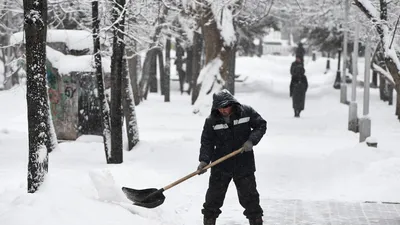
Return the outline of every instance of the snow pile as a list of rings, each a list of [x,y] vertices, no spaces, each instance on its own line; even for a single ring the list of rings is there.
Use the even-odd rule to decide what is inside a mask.
[[[47,42],[52,43],[56,43],[58,42],[65,43],[70,50],[83,50],[89,48],[92,52],[93,48],[93,40],[92,33],[88,31],[82,30],[65,30],[59,29],[61,30],[47,30]],[[13,45],[19,44],[25,41],[25,37],[24,32],[18,32],[13,34],[10,38],[10,44]]]
[[[58,69],[59,73],[62,75],[67,75],[73,72],[95,72],[94,63],[94,59],[92,55],[75,56],[71,55],[66,55],[49,47],[46,47],[46,51],[47,57],[52,64],[53,67]],[[107,73],[111,73],[111,62],[110,58],[106,57],[102,57],[102,63],[103,71]]]
[[[291,64],[294,60],[294,57],[290,56],[279,56],[265,55],[260,58],[256,57],[238,57],[236,64],[237,64],[236,73],[244,77],[249,76],[244,85],[249,88],[245,91],[258,90],[279,96],[287,97],[289,94],[289,87],[291,78],[290,69]],[[305,70],[309,85],[307,96],[319,96],[332,87],[336,74],[336,70],[333,69],[326,71],[326,64],[327,58],[321,57],[315,61],[311,61],[310,57],[305,57]],[[335,65],[336,60],[331,59],[331,65]]]

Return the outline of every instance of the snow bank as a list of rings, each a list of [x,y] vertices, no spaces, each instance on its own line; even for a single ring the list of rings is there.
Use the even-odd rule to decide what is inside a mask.
[[[52,64],[55,69],[56,67],[61,75],[66,75],[72,72],[95,72],[94,63],[94,59],[92,55],[74,56],[70,55],[66,55],[47,46],[46,51],[47,57]],[[102,57],[102,63],[103,71],[107,73],[111,73],[111,62],[110,58]]]
[[[250,92],[261,91],[278,96],[287,97],[289,94],[289,87],[291,78],[290,69],[291,63],[294,61],[294,57],[290,56],[277,56],[265,55],[260,58],[258,57],[238,57],[236,64],[237,64],[236,73],[244,77],[248,77],[248,78],[243,85],[247,88],[246,90]],[[305,57],[305,68],[309,86],[307,96],[319,96],[327,91],[330,91],[335,79],[336,74],[336,70],[332,69],[326,72],[326,64],[327,58],[323,57],[318,58],[314,63],[309,57]],[[336,60],[331,59],[331,68],[335,68],[333,66]]]
[[[92,33],[84,30],[47,30],[47,42],[53,43],[58,42],[65,43],[70,50],[83,50],[89,48],[92,52],[93,48],[93,40]],[[24,32],[18,32],[13,34],[10,38],[10,44],[13,45],[19,44],[26,41],[25,40]]]

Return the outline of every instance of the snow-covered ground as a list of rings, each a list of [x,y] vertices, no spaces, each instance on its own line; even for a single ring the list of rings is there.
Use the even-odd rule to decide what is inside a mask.
[[[201,224],[202,216],[200,212],[208,184],[208,174],[197,176],[165,192],[166,198],[164,204],[152,210],[130,205],[119,190],[122,185],[138,189],[147,188],[160,188],[194,171],[197,167],[200,138],[205,115],[193,115],[190,97],[179,93],[177,81],[172,83],[171,103],[164,103],[161,94],[150,94],[147,100],[136,107],[141,141],[131,152],[124,151],[124,163],[119,165],[106,165],[101,137],[84,136],[73,142],[60,143],[58,150],[50,154],[49,173],[44,184],[36,194],[26,194],[28,149],[25,87],[17,87],[0,93],[0,157],[0,224],[9,225],[39,224],[44,225],[118,224],[179,225]],[[258,188],[262,199],[300,199],[306,201],[319,201],[330,200],[352,202],[367,201],[400,201],[400,153],[396,147],[400,138],[400,124],[394,115],[394,107],[380,101],[377,90],[372,89],[370,115],[372,122],[372,136],[378,140],[378,148],[370,148],[358,141],[358,135],[347,130],[348,106],[339,103],[339,91],[332,89],[336,69],[324,74],[326,59],[321,58],[314,62],[306,59],[306,72],[310,86],[306,102],[306,108],[299,118],[294,118],[288,91],[290,79],[289,70],[293,57],[265,56],[261,58],[239,57],[237,63],[237,73],[248,76],[247,81],[236,84],[236,97],[240,102],[253,106],[268,122],[267,133],[255,149]],[[226,224],[230,221],[245,221],[233,183],[230,185],[219,223]],[[359,111],[361,116],[362,89],[358,89],[358,96],[360,100]],[[332,60],[331,67],[336,68],[337,61]]]

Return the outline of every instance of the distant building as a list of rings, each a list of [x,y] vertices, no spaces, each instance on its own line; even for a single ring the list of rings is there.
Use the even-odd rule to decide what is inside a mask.
[[[291,40],[286,40],[282,39],[282,36],[280,31],[276,31],[272,28],[271,27],[268,31],[268,35],[264,36],[262,40],[263,48],[263,54],[279,55],[288,56],[286,55],[291,55],[293,51],[293,44]]]

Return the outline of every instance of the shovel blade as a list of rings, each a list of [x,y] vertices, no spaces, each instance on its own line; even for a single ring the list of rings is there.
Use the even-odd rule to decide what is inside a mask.
[[[154,208],[160,205],[164,202],[165,198],[163,194],[164,189],[158,189],[154,188],[144,189],[139,190],[126,187],[122,187],[122,190],[128,199],[132,201],[134,205],[135,205],[147,208]]]

